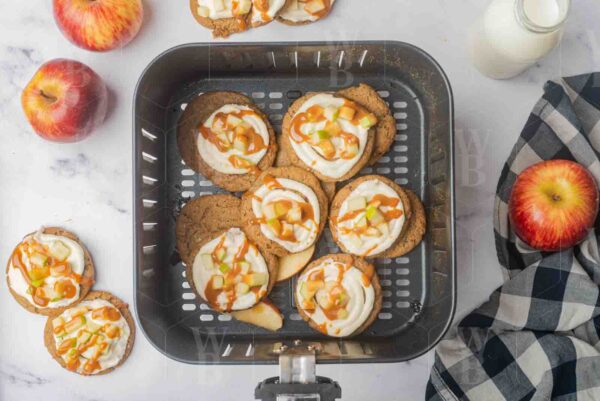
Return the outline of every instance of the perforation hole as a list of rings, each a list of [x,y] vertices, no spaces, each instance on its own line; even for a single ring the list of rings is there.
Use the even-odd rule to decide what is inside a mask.
[[[195,311],[196,309],[196,305],[194,304],[183,304],[182,306],[182,310],[187,311]]]
[[[394,118],[397,119],[403,120],[407,118],[407,113],[403,112],[396,112],[398,113],[394,113]]]
[[[283,104],[281,103],[271,103],[270,105],[269,103],[269,108],[275,110],[281,110],[283,108]]]
[[[396,307],[398,308],[405,309],[410,307],[410,303],[406,301],[400,301],[396,303]]]
[[[390,96],[390,92],[385,90],[381,91],[378,91],[379,96],[384,99],[389,97]]]
[[[192,300],[196,298],[196,295],[194,293],[190,292],[186,293],[184,293],[182,294],[182,298],[186,300]]]
[[[269,98],[274,99],[281,99],[283,96],[284,95],[280,92],[273,92],[269,93]]]
[[[404,167],[396,167],[395,169],[394,167],[394,172],[398,174],[406,174],[408,172],[408,168]]]
[[[189,169],[183,169],[181,172],[182,175],[185,176],[191,176],[195,174],[195,172],[193,170]]]
[[[201,314],[200,316],[200,320],[205,322],[212,321],[214,320],[214,316],[209,314]]]
[[[393,103],[393,106],[394,108],[403,109],[407,107],[407,102],[403,101],[397,101]]]
[[[266,96],[264,92],[253,92],[251,96],[254,98],[258,99],[262,99]]]
[[[382,320],[388,320],[392,318],[392,314],[387,312],[383,312],[385,313],[379,313],[378,318]]]
[[[183,180],[185,181],[181,181],[183,182],[181,183],[183,187],[190,187],[194,186],[195,182],[192,180]]]
[[[183,191],[182,193],[182,197],[185,198],[191,198],[195,197],[195,192],[193,191]]]
[[[396,296],[399,297],[408,297],[410,294],[411,293],[407,290],[399,290],[396,292]]]

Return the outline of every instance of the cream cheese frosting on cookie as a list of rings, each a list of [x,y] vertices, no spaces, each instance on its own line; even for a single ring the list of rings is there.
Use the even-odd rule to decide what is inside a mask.
[[[225,174],[245,174],[257,170],[257,165],[267,152],[269,141],[269,133],[266,123],[254,110],[249,107],[241,105],[227,104],[215,111],[199,128],[198,143],[198,150],[203,160],[213,169]]]
[[[128,323],[118,309],[110,302],[100,299],[84,300],[78,305],[68,309],[58,316],[52,319],[53,334],[57,353],[65,362],[67,369],[80,373],[91,374],[96,374],[118,365],[124,356],[130,335],[130,329]]]
[[[329,11],[335,0],[292,0],[282,11],[280,15],[283,19],[293,22],[314,22],[326,15]]]
[[[252,5],[252,0],[198,0],[198,14],[203,17],[209,18],[215,20],[220,19],[231,18],[241,16],[249,13]]]
[[[251,21],[254,23],[264,23],[272,21],[285,4],[287,0],[252,0],[253,4]]]
[[[341,177],[353,168],[364,152],[368,140],[369,130],[377,121],[376,117],[351,101],[325,92],[311,97],[302,104],[292,119],[289,133],[291,146],[301,161],[321,174],[335,179]]]
[[[337,337],[345,337],[351,335],[365,323],[370,316],[375,302],[375,291],[368,274],[354,266],[330,259],[325,259],[319,264],[304,271],[298,279],[296,290],[296,296],[298,307],[302,309],[316,325],[321,332],[327,335]]]
[[[338,239],[350,253],[362,256],[374,255],[384,251],[394,244],[402,231],[405,220],[404,207],[398,194],[388,184],[376,179],[372,179],[361,183],[353,190],[343,202],[333,225]]]
[[[285,178],[277,178],[266,175],[263,180],[263,184],[252,194],[252,209],[256,222],[260,224],[261,232],[269,239],[277,243],[293,254],[307,249],[315,242],[319,232],[320,214],[320,206],[317,196],[311,188],[300,182]]]
[[[199,294],[204,299],[214,308],[219,311],[244,310],[252,307],[266,295],[269,282],[269,272],[267,263],[257,247],[248,240],[244,232],[238,228],[232,228],[203,245],[195,257],[192,269],[194,286]]]
[[[84,249],[75,241],[66,237],[46,234],[39,231],[27,237],[18,245],[12,254],[7,274],[11,289],[38,308],[55,308],[67,306],[77,300],[80,294],[80,285],[85,267]]]

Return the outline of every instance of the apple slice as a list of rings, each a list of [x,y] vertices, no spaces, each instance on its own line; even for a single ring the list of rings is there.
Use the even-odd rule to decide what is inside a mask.
[[[276,201],[274,205],[274,209],[276,217],[278,218],[284,215],[289,211],[291,207],[288,202],[284,201]]]
[[[287,212],[287,216],[286,217],[288,222],[291,223],[297,223],[301,222],[302,218],[302,210],[300,206],[296,204]]]
[[[208,18],[210,14],[210,11],[208,7],[202,6],[198,6],[197,12],[198,10],[198,15],[205,18]]]
[[[267,220],[275,219],[278,216],[276,216],[274,204],[270,203],[266,205],[265,205],[263,209],[263,212]]]
[[[265,285],[268,283],[269,278],[267,273],[253,273],[251,274],[245,275],[243,278],[243,282],[249,286],[252,287],[260,286]]]
[[[369,129],[375,125],[376,123],[377,125],[377,119],[372,113],[366,115],[359,120],[360,125],[364,128]]]
[[[318,13],[324,10],[326,7],[323,1],[324,0],[311,0],[304,6],[305,10],[309,13],[314,14]]]
[[[339,115],[339,109],[333,106],[329,106],[324,109],[324,116],[331,122],[335,122],[337,119]]]
[[[303,269],[308,263],[312,257],[314,253],[315,249],[315,244],[305,250],[297,253],[290,254],[279,259],[279,268],[277,277],[276,281],[278,282],[283,281],[293,276]]]
[[[249,13],[251,8],[252,4],[251,0],[238,0],[238,6],[237,4],[236,14],[239,15],[243,15]]]
[[[366,210],[366,217],[369,222],[374,226],[376,226],[380,224],[386,220],[381,212],[379,212],[378,208],[373,206],[369,206]]]
[[[267,224],[276,236],[280,236],[282,231],[282,226],[280,221],[275,218],[274,218],[267,220]]]
[[[283,325],[283,317],[277,307],[266,301],[260,301],[258,304],[251,308],[246,310],[236,311],[230,312],[231,316],[237,320],[273,331],[279,330]]]
[[[233,148],[245,154],[248,148],[248,138],[244,135],[236,135],[234,139],[233,146]]]
[[[216,12],[223,11],[225,8],[224,1],[222,0],[213,0],[213,6]]]
[[[321,152],[324,158],[330,160],[334,157],[336,152],[333,143],[329,140],[320,140],[322,141],[318,144],[318,148],[322,151]]]
[[[243,121],[243,120],[231,114],[228,114],[226,120],[226,125],[231,128],[234,128],[240,125]]]

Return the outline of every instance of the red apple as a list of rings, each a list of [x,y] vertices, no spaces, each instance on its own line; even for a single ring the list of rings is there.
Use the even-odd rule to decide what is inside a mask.
[[[516,234],[525,242],[535,249],[546,251],[556,251],[569,248],[582,241],[593,226],[598,212],[598,188],[595,180],[588,170],[576,162],[565,160],[552,160],[541,162],[533,165],[524,170],[518,177],[513,187],[509,203],[509,214],[511,223]]]
[[[103,121],[107,113],[108,97],[108,91],[102,80],[95,72],[85,65],[77,61],[62,59],[56,59],[43,64],[25,88],[21,97],[22,106],[27,118],[37,134],[46,139],[58,142],[75,142],[86,138]]]
[[[130,42],[139,32],[143,18],[143,6],[141,0],[53,0],[54,15],[56,23],[65,36],[74,44],[85,49],[95,51],[107,51],[124,46]]]

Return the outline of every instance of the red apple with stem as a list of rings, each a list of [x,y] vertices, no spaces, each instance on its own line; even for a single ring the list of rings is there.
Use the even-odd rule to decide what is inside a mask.
[[[535,164],[527,168],[518,176],[511,193],[509,204],[509,215],[511,224],[517,235],[533,248],[544,251],[557,251],[569,248],[582,241],[593,226],[598,212],[598,189],[595,179],[587,169],[575,162],[567,160],[550,160]]]
[[[75,142],[83,139],[90,135],[95,128],[102,123],[107,113],[108,101],[108,91],[101,78],[91,69],[80,62],[66,59],[56,59],[43,64],[35,74],[22,93],[21,100],[23,109],[28,120],[37,134],[48,140],[58,142]]]
[[[93,51],[107,51],[125,46],[137,35],[141,27],[143,19],[143,6],[141,0],[53,0],[53,5],[55,21],[62,32],[72,43],[82,48]]]

